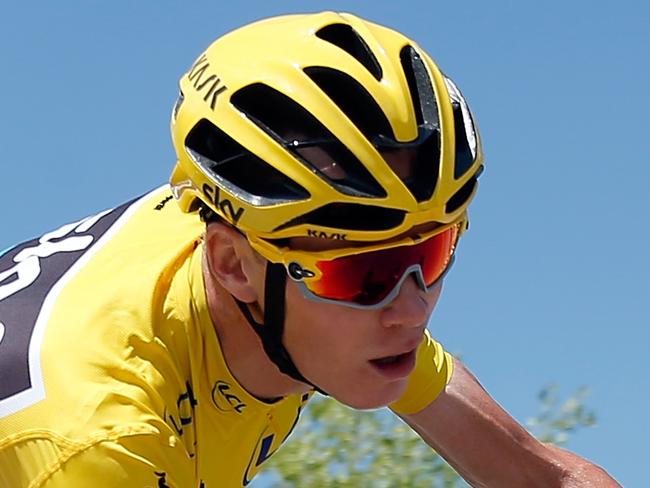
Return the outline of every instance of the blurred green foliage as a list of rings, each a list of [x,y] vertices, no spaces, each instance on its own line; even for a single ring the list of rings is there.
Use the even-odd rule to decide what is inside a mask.
[[[526,425],[529,431],[541,441],[561,445],[566,443],[570,435],[580,428],[594,426],[596,422],[596,417],[594,412],[586,406],[585,401],[590,391],[585,387],[579,388],[569,398],[562,402],[559,395],[557,385],[549,385],[539,392],[538,397],[540,404],[540,412],[534,417],[527,420]]]
[[[414,433],[405,423],[387,409],[368,411],[355,411],[329,398],[317,396],[311,401],[295,431],[285,445],[269,462],[267,480],[272,479],[274,488],[371,487],[375,488],[416,487],[469,487],[452,468]],[[557,386],[547,386],[539,392],[540,412],[525,423],[530,431],[542,441],[562,444],[579,428],[594,425],[596,415],[585,406],[586,388],[581,388],[564,400],[559,397]]]

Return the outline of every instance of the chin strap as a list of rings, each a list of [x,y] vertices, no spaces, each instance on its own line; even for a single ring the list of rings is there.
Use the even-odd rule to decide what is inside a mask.
[[[270,360],[276,365],[281,372],[297,380],[310,385],[319,392],[326,395],[323,391],[303,376],[299,371],[282,342],[285,316],[285,299],[286,279],[287,275],[283,265],[267,262],[265,281],[265,293],[264,316],[262,325],[255,321],[246,303],[241,301],[234,297],[233,298],[239,307],[242,313],[261,340],[265,351]]]

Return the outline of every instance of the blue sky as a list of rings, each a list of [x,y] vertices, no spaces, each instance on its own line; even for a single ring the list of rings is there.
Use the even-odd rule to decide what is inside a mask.
[[[599,425],[574,435],[568,447],[608,468],[626,486],[645,486],[649,436],[650,370],[647,363],[650,317],[650,234],[648,229],[650,154],[648,147],[650,4],[644,1],[456,1],[364,2],[360,1],[192,2],[17,1],[4,6],[0,22],[2,116],[0,122],[2,192],[0,196],[0,250],[59,225],[116,204],[165,182],[175,160],[167,127],[179,77],[210,40],[244,23],[275,14],[328,9],[350,11],[400,30],[421,43],[463,90],[479,121],[488,165],[471,212],[471,231],[466,235],[430,329],[451,351],[460,353],[485,386],[507,410],[522,421],[536,413],[536,393],[546,383],[558,383],[565,395],[584,384],[592,388],[588,404],[597,411]]]

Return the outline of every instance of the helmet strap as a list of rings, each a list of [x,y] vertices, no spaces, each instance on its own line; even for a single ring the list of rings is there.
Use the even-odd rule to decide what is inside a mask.
[[[265,299],[263,323],[258,323],[253,317],[247,304],[233,297],[247,321],[260,338],[265,352],[269,358],[278,368],[281,372],[296,380],[310,385],[319,392],[326,395],[322,390],[308,380],[300,373],[282,342],[285,317],[285,295],[287,274],[283,265],[267,261],[265,280]]]

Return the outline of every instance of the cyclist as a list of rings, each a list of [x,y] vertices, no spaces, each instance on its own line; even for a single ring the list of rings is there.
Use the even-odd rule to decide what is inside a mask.
[[[0,259],[0,487],[213,487],[246,485],[287,437],[313,391],[318,390],[356,409],[390,406],[471,483],[480,486],[619,486],[603,470],[571,453],[536,441],[491,399],[467,370],[424,330],[461,236],[468,226],[467,210],[484,163],[475,120],[457,87],[417,44],[396,32],[350,15],[327,12],[274,18],[249,25],[220,38],[203,52],[183,77],[170,124],[178,160],[169,184],[123,205],[60,228],[10,249]]]

